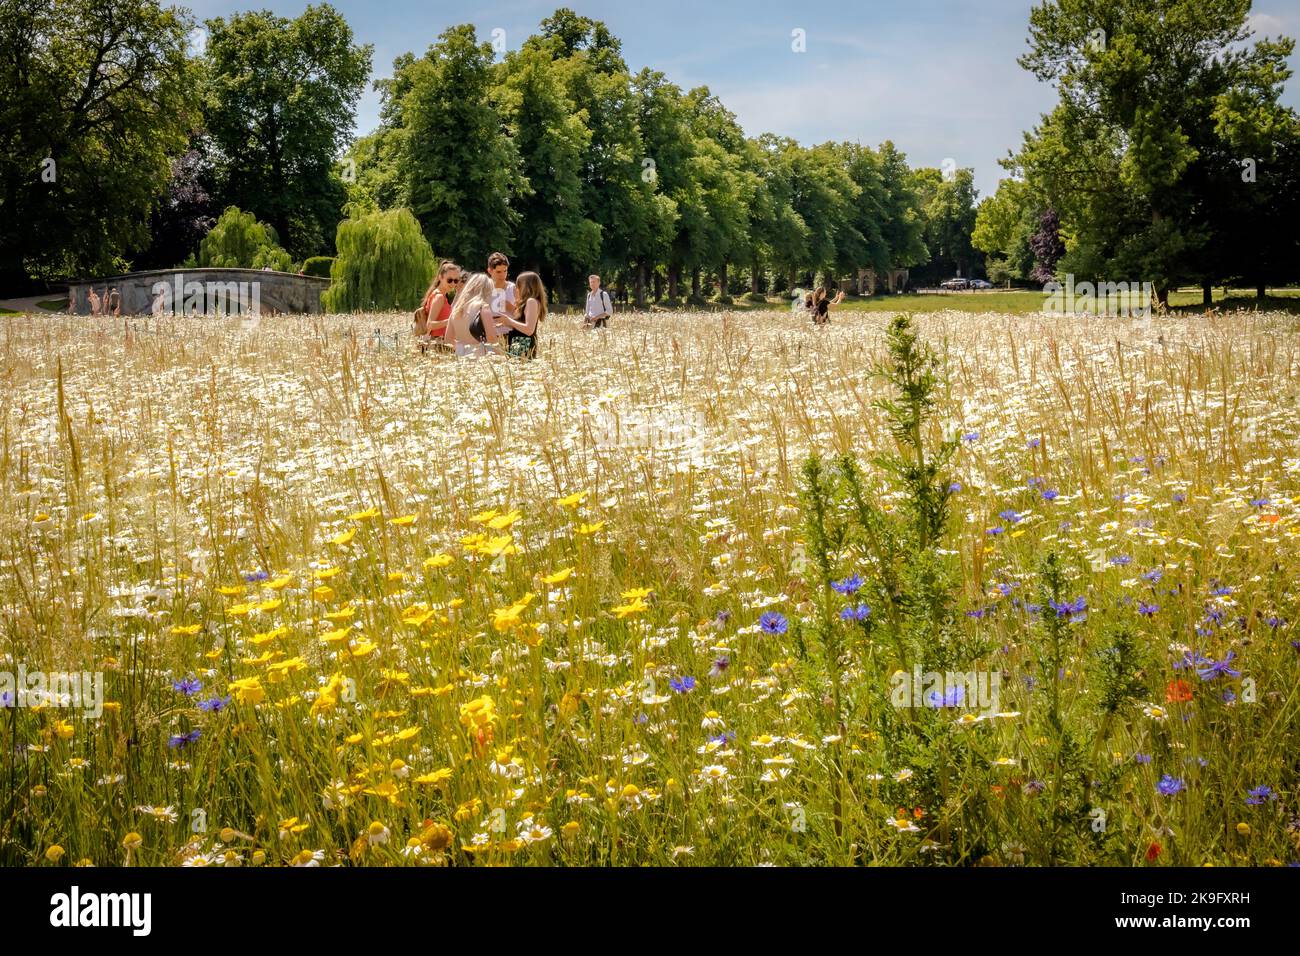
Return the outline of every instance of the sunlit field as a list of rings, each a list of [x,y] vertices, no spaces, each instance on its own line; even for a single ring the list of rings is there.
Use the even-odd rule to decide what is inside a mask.
[[[1300,858],[1295,786],[1300,739],[1297,613],[1300,336],[1294,316],[1251,314],[1144,319],[918,314],[914,329],[941,359],[934,403],[912,431],[895,431],[881,401],[904,402],[875,366],[888,363],[886,314],[839,314],[825,331],[776,313],[622,315],[603,333],[558,316],[545,323],[538,361],[457,360],[415,352],[404,316],[143,320],[8,317],[0,325],[0,615],[5,670],[103,672],[104,710],[0,700],[0,863],[35,865],[1171,865],[1288,864]],[[939,533],[915,547],[916,487],[875,463],[882,454],[909,460],[918,442],[947,501]],[[991,707],[947,686],[898,699],[896,672],[975,672],[1001,689]]]

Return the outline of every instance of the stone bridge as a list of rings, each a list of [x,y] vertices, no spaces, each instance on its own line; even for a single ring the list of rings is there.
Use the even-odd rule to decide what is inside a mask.
[[[69,313],[86,315],[91,313],[89,293],[93,289],[101,300],[101,312],[108,313],[107,297],[115,289],[120,297],[122,315],[147,313],[222,315],[275,313],[322,313],[321,295],[330,285],[330,279],[266,270],[222,268],[195,268],[146,271],[91,280],[75,280],[69,283]]]

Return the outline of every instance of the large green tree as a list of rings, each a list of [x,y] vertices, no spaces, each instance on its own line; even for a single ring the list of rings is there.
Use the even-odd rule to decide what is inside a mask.
[[[148,246],[149,213],[171,178],[172,157],[181,153],[197,117],[191,69],[186,53],[192,22],[185,12],[147,0],[0,0],[0,287],[8,290],[26,287],[30,276],[48,280],[122,270],[133,252]]]
[[[483,269],[491,251],[511,252],[520,216],[512,201],[526,186],[517,148],[507,133],[505,118],[493,101],[495,87],[494,52],[490,43],[480,43],[472,25],[449,27],[420,59],[407,54],[395,61],[393,78],[380,85],[384,95],[382,141],[376,150],[379,160],[392,156],[401,182],[400,201],[413,212],[438,255],[453,258],[469,269]]]
[[[1265,151],[1294,124],[1294,114],[1278,104],[1294,42],[1289,39],[1251,41],[1248,0],[1047,0],[1031,12],[1029,50],[1020,63],[1042,80],[1057,84],[1060,103],[1027,138],[1018,159],[1032,185],[1059,214],[1068,250],[1058,269],[1099,279],[1152,281],[1159,301],[1167,303],[1169,289],[1184,281],[1205,281],[1212,271],[1222,272],[1231,220],[1250,210],[1255,193],[1234,188],[1232,196],[1214,192],[1227,183],[1232,162]]]
[[[207,129],[218,151],[219,198],[224,203],[239,205],[273,225],[287,249],[300,258],[329,250],[346,196],[335,161],[350,140],[356,105],[371,72],[371,46],[354,44],[352,30],[344,18],[328,4],[310,6],[296,19],[283,18],[268,11],[249,12],[206,21],[210,36],[206,48],[207,102],[205,112]]]

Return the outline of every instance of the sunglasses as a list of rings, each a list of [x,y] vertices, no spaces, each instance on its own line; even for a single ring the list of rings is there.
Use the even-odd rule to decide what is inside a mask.
[[[448,278],[443,280],[444,281],[449,284],[456,285],[460,284],[461,280],[460,278]]]

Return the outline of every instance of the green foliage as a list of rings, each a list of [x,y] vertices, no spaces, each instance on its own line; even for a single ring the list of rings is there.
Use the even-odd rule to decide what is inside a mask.
[[[1287,38],[1250,43],[1249,0],[1163,0],[1154,4],[1135,0],[1051,0],[1031,11],[1030,50],[1020,61],[1024,67],[1060,90],[1060,103],[1027,138],[1015,162],[1022,166],[1035,193],[1060,215],[1068,251],[1057,269],[1081,276],[1153,282],[1161,300],[1180,283],[1251,272],[1262,281],[1267,275],[1296,272],[1266,254],[1264,234],[1249,215],[1274,203],[1294,203],[1295,165],[1277,162],[1296,138],[1297,115],[1279,103],[1294,42]],[[1259,166],[1251,183],[1243,174],[1242,157],[1252,157]],[[1292,250],[1296,233],[1293,219],[1285,232]]]
[[[326,311],[340,312],[397,310],[408,311],[417,307],[435,269],[436,259],[415,218],[407,208],[383,212],[362,213],[339,224],[336,242],[338,253],[330,273],[332,284],[322,297]]]
[[[371,46],[355,45],[348,22],[329,4],[310,5],[297,19],[280,18],[267,11],[252,11],[207,21],[209,36],[204,61],[207,82],[205,118],[207,130],[225,158],[218,168],[219,195],[226,204],[237,204],[273,224],[286,247],[300,257],[327,251],[347,194],[334,161],[348,140],[356,106],[371,70]]]
[[[311,257],[304,261],[302,271],[304,275],[323,278],[329,278],[334,261],[334,257],[328,257],[321,256],[317,257]]]
[[[197,264],[202,267],[227,268],[262,268],[268,265],[278,271],[288,271],[292,261],[291,255],[278,245],[274,229],[258,220],[253,214],[232,206],[227,208],[209,233],[200,243]]]
[[[149,212],[171,178],[171,158],[182,152],[198,113],[192,64],[186,57],[187,37],[194,21],[184,12],[151,0],[10,2],[0,9],[0,233],[0,286],[8,291],[23,287],[27,274],[49,280],[114,272],[130,254],[148,245]]]

